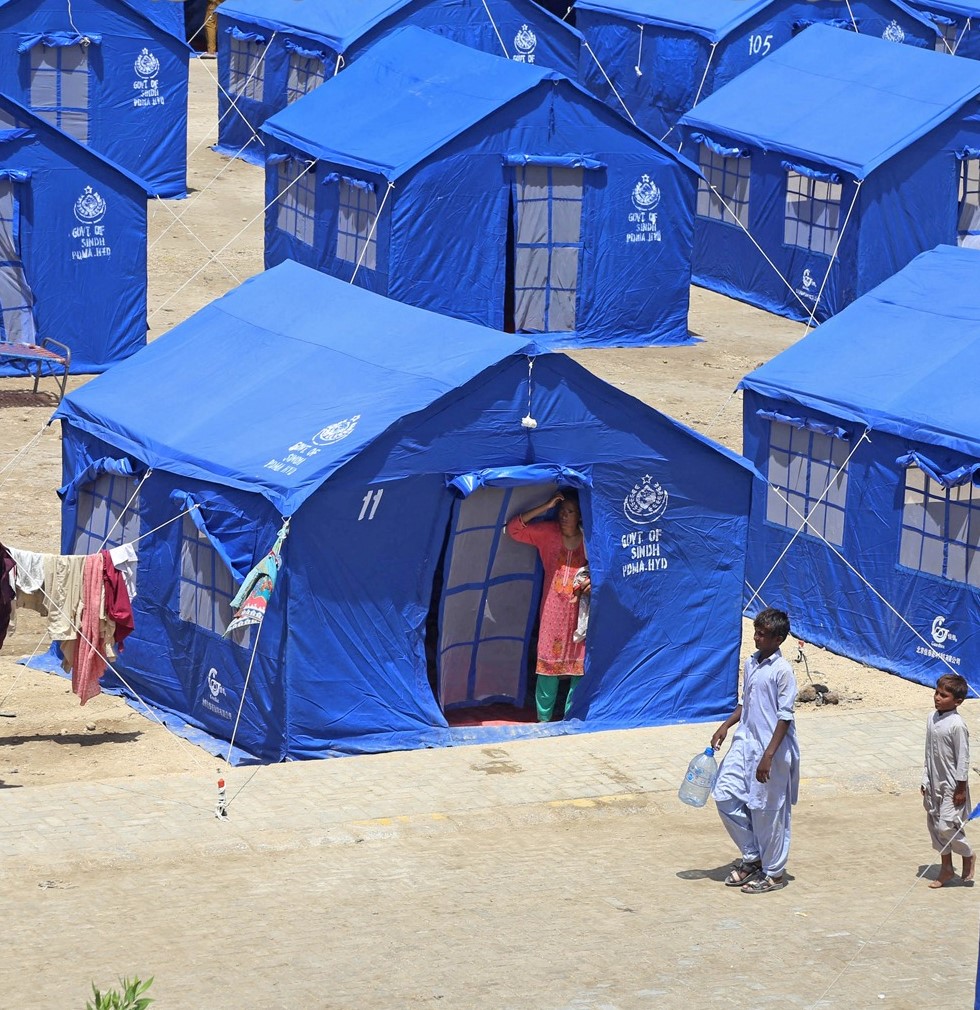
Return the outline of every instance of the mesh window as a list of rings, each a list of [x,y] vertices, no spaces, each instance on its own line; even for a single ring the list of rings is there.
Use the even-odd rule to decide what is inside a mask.
[[[847,444],[833,437],[771,420],[768,466],[767,520],[796,531],[802,528],[803,533],[819,537],[837,545],[843,541],[847,483],[846,461],[848,454]]]
[[[980,488],[971,482],[948,489],[934,481],[916,467],[906,469],[899,563],[903,566],[951,580],[980,587]]]
[[[546,166],[519,166],[516,171],[515,298],[515,328],[517,332],[567,332],[575,329],[577,289],[580,255],[582,249],[581,226],[583,198],[583,169]]]
[[[292,51],[289,60],[286,97],[289,104],[309,93],[325,81],[326,77],[325,66],[323,60],[313,57],[304,57]]]
[[[377,256],[377,230],[375,224],[378,213],[377,196],[373,189],[365,189],[341,178],[339,182],[339,201],[337,247],[337,258],[356,265],[359,261],[364,268],[375,269]]]
[[[841,184],[807,177],[792,171],[787,171],[787,183],[784,228],[784,243],[828,255],[832,254],[837,244],[840,225]]]
[[[0,180],[0,340],[15,343],[34,343],[36,338],[33,314],[33,297],[21,261],[15,234],[17,207],[14,189],[16,184],[9,180]]]
[[[980,248],[980,158],[961,159],[960,164],[957,240],[957,245],[972,248]]]
[[[277,174],[278,206],[277,228],[311,247],[314,241],[315,205],[316,198],[315,173],[313,166],[291,159],[279,163]]]
[[[31,50],[30,100],[32,109],[41,117],[83,143],[88,141],[88,108],[89,100],[87,48],[81,45],[52,47],[37,44]]]
[[[233,613],[230,605],[236,591],[232,576],[208,539],[197,528],[189,516],[185,516],[182,523],[181,536],[179,596],[179,615],[181,619],[218,635],[223,633],[232,619]],[[250,628],[246,627],[232,633],[229,639],[242,647],[248,645]]]
[[[230,40],[229,91],[235,97],[244,97],[260,103],[263,99],[263,69],[262,64],[265,48],[264,43],[239,39],[232,36]]]
[[[936,26],[940,34],[936,37],[935,50],[938,52],[950,54],[955,54],[960,37],[960,27],[954,22],[948,24],[937,22]]]
[[[748,229],[751,158],[747,157],[725,157],[717,154],[702,143],[700,147],[700,167],[704,177],[698,181],[697,216],[730,224]]]
[[[82,488],[79,495],[72,553],[85,555],[135,542],[140,537],[139,496],[134,497],[138,484],[136,478],[107,473],[100,476],[92,483]]]

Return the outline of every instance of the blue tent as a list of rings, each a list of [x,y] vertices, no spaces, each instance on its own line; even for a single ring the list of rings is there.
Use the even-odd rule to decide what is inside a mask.
[[[812,23],[822,23],[917,46],[934,47],[939,33],[934,22],[899,0],[744,0],[738,3],[714,0],[576,0],[576,23],[595,59],[586,52],[582,60],[582,83],[618,111],[626,109],[636,122],[655,136],[664,138],[682,115],[739,74],[753,66]]]
[[[145,345],[146,303],[147,185],[7,97],[0,94],[0,340],[31,343],[48,336],[71,347],[73,373],[99,372]],[[16,374],[9,365],[0,374]]]
[[[150,17],[139,0],[75,0],[68,6],[61,0],[0,0],[0,90],[54,125],[146,181],[154,196],[173,197],[185,196],[188,64],[190,50],[181,33],[174,34],[160,26],[161,16]]]
[[[599,729],[717,718],[735,701],[740,633],[740,603],[751,472],[743,460],[602,381],[562,354],[539,353],[526,339],[419,310],[289,262],[256,276],[66,398],[59,409],[64,438],[63,549],[74,553],[139,539],[135,625],[119,660],[119,672],[141,698],[227,741],[242,705],[236,745],[267,760],[442,745],[454,742],[445,712],[490,702],[523,705],[540,580],[535,552],[502,534],[506,518],[551,494],[557,482],[579,486],[593,583],[585,676],[564,729]],[[285,516],[290,522],[277,583],[262,626],[223,638],[236,585],[272,546]]]
[[[980,124],[974,99],[980,92],[980,65],[973,61],[948,59],[937,53],[815,25],[717,92],[681,119],[681,130],[692,156],[697,152],[704,177],[698,196],[693,267],[694,282],[789,317],[825,319],[908,263],[915,255],[938,244],[971,244],[980,233]]]
[[[980,59],[980,3],[974,0],[914,0],[913,6],[936,25],[938,36],[936,46],[937,51],[958,55],[968,58]]]
[[[686,341],[696,172],[689,163],[647,136],[557,73],[492,57],[409,26],[379,42],[351,68],[267,122],[266,266],[291,258],[402,301],[508,331],[548,333],[549,345],[637,345]]]
[[[757,484],[753,499],[747,586],[769,604],[787,607],[799,636],[842,654],[928,685],[949,669],[972,678],[980,665],[980,420],[977,410],[976,378],[980,373],[980,250],[943,246],[926,253],[743,380],[745,454],[768,480]]]
[[[444,0],[225,0],[218,9],[219,119],[218,151],[262,161],[259,128],[269,117],[331,77],[392,31],[407,25],[427,29],[459,43],[507,59],[556,70],[574,79],[578,77],[580,34],[531,0],[487,0],[470,4]]]

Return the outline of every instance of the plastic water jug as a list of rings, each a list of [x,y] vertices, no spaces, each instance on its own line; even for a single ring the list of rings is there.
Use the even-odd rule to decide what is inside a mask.
[[[713,748],[709,745],[703,753],[699,753],[690,762],[685,777],[680,786],[678,793],[679,798],[686,804],[696,807],[703,807],[706,803],[717,775],[718,763],[715,758]]]

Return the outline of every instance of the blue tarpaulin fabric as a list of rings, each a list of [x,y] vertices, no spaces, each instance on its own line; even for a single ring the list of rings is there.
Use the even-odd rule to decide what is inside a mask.
[[[719,718],[735,703],[740,635],[740,600],[752,471],[737,457],[603,382],[562,354],[539,353],[528,340],[402,305],[291,262],[254,277],[153,342],[144,351],[69,394],[56,412],[63,425],[66,485],[103,457],[154,470],[140,485],[136,628],[117,664],[124,679],[147,703],[227,741],[241,706],[236,746],[267,761],[453,744],[455,740],[427,672],[426,631],[438,586],[451,584],[467,611],[472,573],[457,579],[457,562],[468,564],[487,585],[479,611],[491,626],[513,608],[514,583],[493,581],[521,548],[500,531],[509,510],[479,522],[480,510],[503,495],[545,496],[558,482],[578,475],[594,587],[586,669],[567,731]],[[185,605],[200,577],[187,550],[186,517],[173,521],[188,502],[200,502],[207,538],[191,538],[194,552],[213,546],[215,570],[244,573],[264,556],[288,515],[290,538],[258,641],[222,638],[221,628],[201,627],[222,604]],[[486,484],[463,500],[446,482],[457,476],[492,472],[509,486]],[[529,355],[534,359],[531,405],[538,426],[527,429]],[[438,560],[449,530],[455,531],[452,565]],[[70,550],[76,518],[66,510],[63,546]],[[507,663],[488,636],[486,664]],[[472,520],[459,530],[451,525],[463,504]],[[525,622],[534,616],[529,596],[520,604]]]
[[[746,456],[766,473],[770,450],[770,419],[779,414],[805,416],[853,429],[852,439],[834,455],[836,469],[848,458],[842,541],[833,548],[805,531],[786,549],[795,531],[767,518],[767,491],[760,483],[753,499],[753,549],[747,562],[747,583],[756,589],[785,549],[785,555],[761,589],[764,600],[789,611],[795,632],[806,640],[926,685],[950,669],[969,677],[980,661],[980,637],[974,617],[980,598],[975,558],[967,571],[917,569],[918,553],[905,554],[903,546],[922,520],[920,512],[905,512],[906,482],[912,466],[923,472],[912,477],[908,486],[920,486],[925,475],[941,486],[935,501],[943,511],[942,487],[960,487],[975,477],[980,459],[980,433],[975,386],[980,369],[980,250],[944,246],[924,254],[791,347],[743,379]],[[950,536],[965,538],[953,516]],[[937,531],[938,562],[942,564],[944,541]],[[815,499],[823,486],[811,490]]]

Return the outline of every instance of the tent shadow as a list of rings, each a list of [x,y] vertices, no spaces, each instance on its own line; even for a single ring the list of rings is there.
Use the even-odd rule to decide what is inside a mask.
[[[34,393],[30,389],[22,390],[18,389],[14,390],[6,389],[0,391],[0,409],[22,407],[49,407],[53,409],[58,406],[58,397],[56,393],[43,390]]]
[[[23,785],[19,784],[10,783],[0,778],[0,790],[4,789],[8,789],[23,788]]]
[[[17,746],[34,743],[46,742],[87,747],[103,744],[122,744],[135,742],[143,735],[141,731],[134,731],[125,733],[93,733],[89,732],[69,734],[39,734],[8,737],[3,739],[4,746]]]

